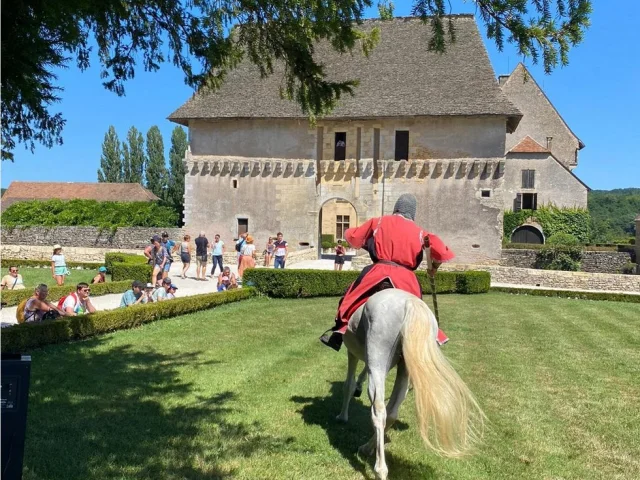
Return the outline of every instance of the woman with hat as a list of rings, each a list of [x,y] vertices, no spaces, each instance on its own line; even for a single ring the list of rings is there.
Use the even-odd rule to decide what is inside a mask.
[[[257,257],[256,252],[256,248],[254,244],[254,240],[251,235],[247,235],[245,241],[244,245],[242,247],[241,252],[240,263],[238,269],[238,275],[241,279],[244,271],[248,268],[255,268],[256,264],[255,260]]]
[[[52,275],[56,282],[58,286],[64,286],[65,276],[70,274],[70,273],[66,265],[65,257],[62,253],[62,246],[58,244],[53,246],[53,255],[51,259],[51,265]]]

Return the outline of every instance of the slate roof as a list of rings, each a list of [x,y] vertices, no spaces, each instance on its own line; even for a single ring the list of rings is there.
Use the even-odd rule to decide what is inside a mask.
[[[507,117],[510,131],[514,130],[523,114],[501,92],[473,15],[455,15],[453,19],[456,31],[456,41],[448,46],[445,55],[427,50],[432,28],[415,17],[397,18],[387,21],[377,19],[364,21],[360,28],[368,31],[375,27],[380,28],[380,41],[367,59],[356,47],[353,53],[339,54],[324,44],[319,44],[316,49],[317,58],[325,66],[329,80],[360,80],[354,96],[344,95],[338,106],[327,118],[368,118],[405,116],[498,115]],[[229,74],[223,86],[215,93],[197,93],[167,118],[187,126],[189,119],[226,118],[299,118],[305,116],[296,103],[281,99],[279,93],[282,82],[282,67],[267,79],[261,79],[257,68],[246,59]]]
[[[63,200],[82,199],[91,199],[101,201],[156,201],[161,199],[138,183],[100,183],[66,182],[26,182],[14,181],[9,186],[2,197],[2,208],[3,212],[10,205],[19,201],[59,199]]]
[[[515,146],[508,153],[551,153],[549,150],[541,145],[529,136],[527,135]]]

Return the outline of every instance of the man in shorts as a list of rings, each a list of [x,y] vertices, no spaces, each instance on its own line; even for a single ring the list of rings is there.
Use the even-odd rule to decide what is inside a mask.
[[[196,249],[196,280],[206,280],[206,270],[208,253],[208,249],[210,246],[209,242],[205,235],[205,231],[201,231],[199,237],[195,239]]]

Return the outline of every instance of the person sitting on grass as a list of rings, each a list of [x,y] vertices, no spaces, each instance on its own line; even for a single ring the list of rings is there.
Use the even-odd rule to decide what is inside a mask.
[[[220,292],[228,290],[237,288],[237,280],[235,275],[231,272],[229,267],[225,266],[222,273],[218,277],[217,291]]]
[[[106,274],[107,270],[106,267],[102,266],[98,269],[98,274],[93,278],[91,283],[93,284],[104,283],[106,282]]]
[[[89,298],[90,294],[90,288],[88,284],[84,282],[82,282],[76,285],[76,291],[66,296],[66,297],[62,305],[62,309],[66,314],[68,316],[75,316],[93,313],[97,310]]]
[[[123,308],[134,305],[145,303],[145,296],[142,291],[144,283],[137,280],[132,282],[131,289],[126,291],[122,296],[120,304],[120,307]]]
[[[64,316],[65,312],[57,307],[56,305],[47,300],[48,292],[48,286],[45,284],[39,284],[34,291],[34,295],[19,305],[16,314],[18,323],[29,322],[38,322],[49,319],[54,319],[60,316]]]
[[[152,297],[154,302],[158,302],[168,300],[168,294],[172,284],[171,279],[169,277],[162,279],[162,285],[153,292]]]
[[[10,290],[19,290],[25,288],[22,276],[18,272],[18,266],[10,266],[8,275],[5,275],[2,279],[0,284],[0,288],[3,290],[7,289]]]

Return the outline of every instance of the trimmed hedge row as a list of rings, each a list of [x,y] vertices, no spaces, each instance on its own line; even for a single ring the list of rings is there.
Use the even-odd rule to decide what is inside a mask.
[[[2,263],[3,267],[13,266],[24,267],[51,267],[51,260],[37,260],[15,259],[7,259],[3,258]],[[66,262],[68,268],[73,268],[94,269],[96,270],[103,265],[102,263],[90,262]]]
[[[105,254],[105,265],[108,271],[112,276],[112,280],[116,281],[123,280],[138,280],[146,283],[150,281],[153,270],[153,267],[147,263],[147,258],[139,255],[116,252],[109,252]]]
[[[109,294],[113,294],[122,293],[131,288],[132,280],[124,280],[126,281],[110,282],[95,284],[91,284],[91,292],[92,296],[99,296]],[[7,306],[16,306],[23,300],[32,296],[34,292],[34,288],[26,288],[21,290],[6,290],[2,291],[2,302],[7,304]],[[49,300],[55,303],[63,296],[75,291],[75,285],[68,285],[64,286],[57,286],[49,287]]]
[[[244,285],[254,287],[261,293],[272,297],[287,298],[329,296],[338,296],[343,295],[348,287],[358,276],[360,272],[356,271],[291,270],[275,269],[248,269],[243,276]],[[467,271],[469,272],[439,272],[436,277],[436,293],[461,293],[465,294],[482,293],[489,291],[490,285],[490,274],[486,272]],[[423,293],[431,293],[430,283],[426,272],[416,271]]]
[[[1,347],[3,352],[10,353],[24,353],[26,350],[46,345],[80,339],[116,330],[132,328],[145,323],[190,313],[249,298],[256,295],[255,289],[245,288],[217,293],[211,293],[175,299],[168,301],[157,303],[133,306],[126,308],[97,312],[93,314],[73,317],[63,317],[57,320],[37,323],[26,323],[3,329],[1,339]]]
[[[556,297],[586,300],[607,301],[611,301],[633,303],[640,303],[640,295],[617,293],[595,292],[585,292],[565,290],[525,289],[527,288],[491,287],[491,291],[495,291],[513,294],[518,294],[536,296]]]

